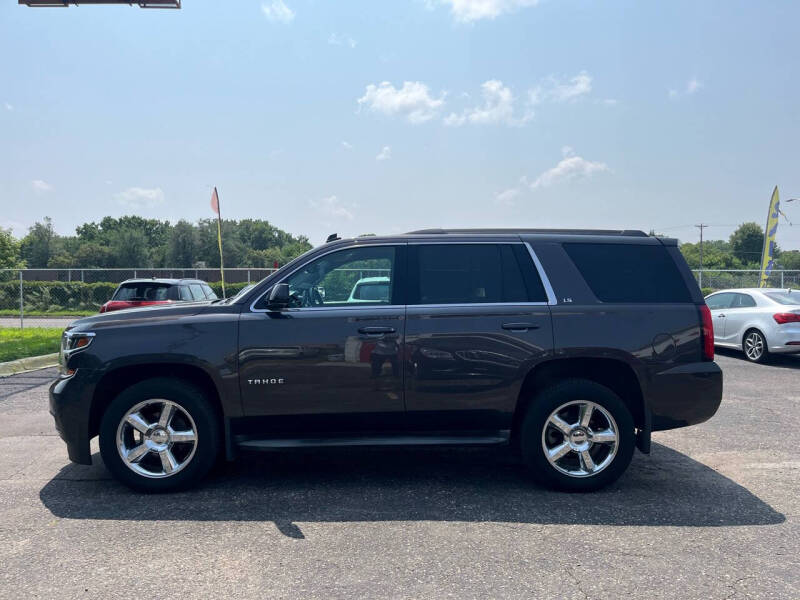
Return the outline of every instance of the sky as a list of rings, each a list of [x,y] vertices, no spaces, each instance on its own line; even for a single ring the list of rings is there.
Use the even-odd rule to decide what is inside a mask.
[[[83,222],[127,214],[178,221],[213,217],[209,204],[212,187],[218,187],[223,218],[262,218],[317,245],[328,235],[388,234],[428,227],[551,227],[651,229],[687,241],[697,241],[699,223],[709,224],[705,239],[725,239],[741,221],[764,223],[773,186],[780,186],[785,215],[798,224],[781,223],[777,241],[783,249],[800,249],[800,202],[784,202],[800,195],[799,118],[800,78],[796,34],[800,2],[732,1],[444,0],[340,1],[306,0],[184,0],[182,10],[144,10],[126,5],[31,9],[8,0],[0,6],[0,224],[21,237],[34,222],[50,215],[59,234],[70,234]]]

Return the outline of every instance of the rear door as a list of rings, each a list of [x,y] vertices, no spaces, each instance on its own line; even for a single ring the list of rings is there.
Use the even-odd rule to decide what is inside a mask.
[[[405,394],[410,428],[421,430],[508,430],[521,384],[531,365],[553,350],[551,319],[546,292],[527,247],[521,243],[493,243],[429,243],[409,244],[409,305],[407,309],[405,363]]]

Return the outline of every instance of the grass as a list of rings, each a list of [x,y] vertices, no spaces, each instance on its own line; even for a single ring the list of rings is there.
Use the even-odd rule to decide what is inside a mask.
[[[100,309],[91,311],[81,310],[67,310],[45,311],[24,311],[24,317],[39,317],[86,316],[97,315]],[[0,317],[14,317],[19,318],[19,310],[9,310],[5,309],[0,311]]]
[[[62,331],[56,328],[0,328],[0,362],[5,362],[22,358],[43,355],[58,352]]]

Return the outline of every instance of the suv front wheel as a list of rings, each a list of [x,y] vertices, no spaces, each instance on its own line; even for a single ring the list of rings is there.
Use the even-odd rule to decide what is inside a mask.
[[[523,458],[537,480],[548,487],[568,491],[593,491],[611,483],[621,476],[631,461],[635,444],[634,423],[630,412],[622,400],[610,389],[592,381],[575,379],[561,382],[541,392],[530,404],[520,429],[520,442]]]
[[[216,462],[220,444],[219,430],[214,411],[201,391],[188,383],[166,378],[154,378],[136,384],[125,390],[112,400],[101,420],[99,435],[100,450],[105,465],[116,478],[136,490],[147,492],[163,492],[183,489],[196,483],[206,475]]]

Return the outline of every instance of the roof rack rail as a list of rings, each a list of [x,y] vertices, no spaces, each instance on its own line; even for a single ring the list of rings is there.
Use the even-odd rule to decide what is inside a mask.
[[[408,236],[413,234],[420,235],[459,234],[544,234],[567,235],[599,235],[618,236],[649,237],[646,233],[640,230],[617,230],[585,229],[548,229],[518,228],[472,229],[466,228],[464,229],[424,229],[407,232]]]

